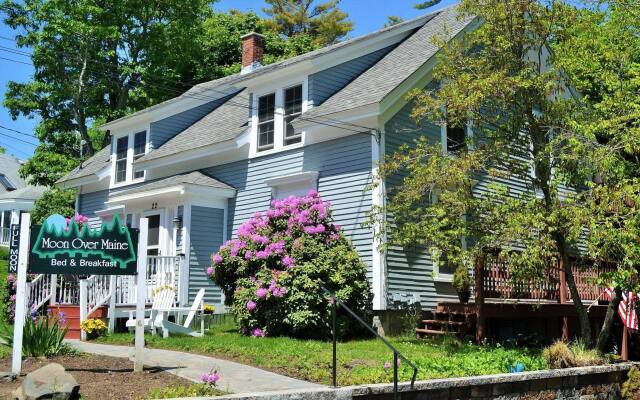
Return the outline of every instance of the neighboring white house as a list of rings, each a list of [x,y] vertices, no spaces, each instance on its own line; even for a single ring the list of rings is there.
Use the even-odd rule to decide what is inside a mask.
[[[18,171],[22,163],[20,160],[10,155],[0,154],[0,245],[7,245],[9,240],[9,229],[12,220],[18,220],[20,213],[30,211],[33,207],[35,202],[44,192],[47,188],[28,185],[19,175]]]

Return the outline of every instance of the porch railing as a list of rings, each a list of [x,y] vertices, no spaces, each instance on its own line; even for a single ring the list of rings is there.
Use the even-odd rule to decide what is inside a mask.
[[[6,227],[2,227],[1,229],[0,227],[0,245],[3,246],[7,246],[9,245],[10,233],[10,228]]]
[[[146,290],[146,303],[151,305],[154,291],[160,287],[169,285],[176,289],[177,299],[180,299],[181,290],[180,279],[183,266],[184,257],[180,256],[150,256],[147,261]],[[137,297],[136,281],[135,276],[117,276],[116,301],[116,305],[135,305]]]

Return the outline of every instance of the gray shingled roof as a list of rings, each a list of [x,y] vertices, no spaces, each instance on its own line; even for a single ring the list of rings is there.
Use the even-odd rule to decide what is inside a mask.
[[[235,188],[224,183],[199,171],[193,171],[193,172],[171,176],[139,185],[134,188],[121,191],[111,194],[111,197],[126,195],[148,191],[187,184],[213,188],[235,190]]]
[[[455,6],[451,6],[436,12],[426,24],[411,36],[406,39],[386,55],[381,60],[319,106],[311,109],[301,116],[306,117],[319,117],[371,104],[379,103],[394,89],[415,72],[437,52],[438,48],[432,41],[434,36],[444,34],[446,28],[451,37],[457,34],[474,19],[469,17],[461,20]]]
[[[81,166],[77,167],[66,175],[57,181],[57,183],[61,183],[72,180],[93,175],[105,167],[109,165],[111,154],[111,146],[106,146],[92,157],[84,162]]]
[[[19,176],[19,169],[21,165],[20,160],[13,156],[6,154],[0,154],[0,174],[5,176],[13,186],[17,189],[22,188],[26,186],[26,182]],[[4,186],[0,183],[0,193],[3,193],[5,190]]]
[[[109,122],[109,123],[118,122],[153,110],[164,106],[184,98],[198,98],[203,96],[210,95],[209,91],[228,85],[237,85],[242,82],[273,71],[279,69],[315,58],[362,42],[378,35],[390,31],[399,30],[409,25],[419,22],[425,22],[432,18],[434,13],[417,17],[413,19],[381,29],[365,35],[328,46],[294,57],[264,66],[248,73],[242,74],[239,73],[218,79],[202,83],[194,86],[181,95],[158,104]]]
[[[158,148],[153,150],[138,160],[138,162],[142,162],[156,159],[189,150],[196,149],[217,143],[233,139],[240,134],[247,128],[249,97],[246,90],[242,90],[229,98],[226,102]]]
[[[12,191],[11,191],[0,194],[0,201],[5,200],[36,200],[41,197],[43,193],[47,190],[45,187],[37,186],[28,186]]]

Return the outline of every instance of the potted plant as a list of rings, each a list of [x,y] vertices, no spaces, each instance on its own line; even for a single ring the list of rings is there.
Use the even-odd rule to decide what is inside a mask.
[[[461,264],[455,271],[453,276],[453,280],[452,284],[458,295],[460,302],[464,304],[468,303],[471,294],[471,290],[472,282],[467,267]]]

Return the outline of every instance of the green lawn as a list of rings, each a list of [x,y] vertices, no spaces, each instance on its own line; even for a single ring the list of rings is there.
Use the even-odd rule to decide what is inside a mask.
[[[147,346],[205,354],[256,366],[290,376],[329,385],[331,378],[331,362],[332,348],[330,342],[284,338],[254,338],[240,335],[230,326],[217,328],[202,338],[175,336],[164,340],[159,336],[147,336]],[[453,339],[432,341],[420,340],[409,337],[398,337],[391,340],[395,347],[419,367],[418,380],[435,378],[468,376],[508,372],[507,363],[522,362],[528,370],[544,369],[546,365],[539,350],[514,349],[492,346],[479,346],[462,343]],[[388,382],[392,381],[393,370],[384,368],[385,362],[392,361],[392,354],[381,341],[372,340],[356,340],[338,344],[338,385]],[[100,338],[98,342],[131,345],[133,336],[127,333]],[[403,363],[399,371],[400,380],[410,380],[413,371]]]

